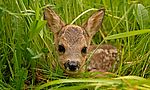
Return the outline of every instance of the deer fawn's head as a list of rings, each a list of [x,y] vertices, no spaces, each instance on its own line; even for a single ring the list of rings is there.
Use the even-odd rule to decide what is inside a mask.
[[[44,17],[47,21],[49,27],[54,34],[55,44],[59,54],[59,62],[62,68],[68,73],[76,73],[83,70],[83,64],[84,66],[87,56],[88,49],[90,45],[91,41],[92,38],[99,29],[101,26],[104,15],[104,9],[99,10],[92,15],[87,21],[87,22],[82,25],[81,27],[76,25],[66,25],[60,18],[52,9],[48,8],[46,8],[44,12]]]

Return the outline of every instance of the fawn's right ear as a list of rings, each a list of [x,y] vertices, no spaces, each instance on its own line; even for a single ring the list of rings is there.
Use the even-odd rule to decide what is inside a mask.
[[[99,10],[92,15],[83,25],[83,26],[87,32],[90,37],[89,41],[90,39],[90,42],[92,38],[96,33],[99,29],[101,27],[105,12],[105,10],[103,9],[101,9]]]
[[[55,12],[51,9],[49,8],[51,7],[47,7],[46,9],[45,7],[44,14],[44,19],[47,20],[48,25],[50,28],[52,32],[56,33],[60,31],[63,26],[65,26],[65,24]]]

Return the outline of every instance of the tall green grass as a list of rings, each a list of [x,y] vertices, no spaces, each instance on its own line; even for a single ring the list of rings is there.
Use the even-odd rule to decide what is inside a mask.
[[[32,89],[36,87],[36,89],[47,89],[49,88],[61,90],[72,89],[74,90],[86,88],[90,90],[109,89],[149,89],[150,87],[149,81],[150,75],[150,0],[137,0],[133,1],[129,0],[1,0],[0,3],[0,89],[4,90],[6,89],[17,90],[26,89],[24,88]],[[110,43],[114,45],[121,50],[119,64],[118,69],[104,76],[99,77],[95,79],[96,73],[83,73],[77,76],[73,77],[68,77],[63,75],[63,72],[57,63],[56,71],[52,69],[52,62],[57,62],[58,56],[54,46],[53,35],[46,26],[46,22],[43,18],[43,9],[46,6],[51,6],[62,18],[67,24],[76,24],[80,25],[96,10],[100,8],[106,8],[106,13],[102,27],[98,33],[94,37],[92,42],[93,44]],[[37,77],[41,79],[39,81]]]

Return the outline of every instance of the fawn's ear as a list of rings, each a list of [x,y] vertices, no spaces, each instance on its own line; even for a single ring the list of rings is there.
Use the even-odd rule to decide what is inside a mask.
[[[87,22],[84,23],[83,26],[89,35],[91,39],[99,29],[101,27],[104,15],[105,11],[104,9],[101,9],[99,10],[92,15],[87,21]]]
[[[52,32],[56,33],[60,31],[63,26],[65,26],[65,24],[55,12],[51,9],[49,8],[51,7],[47,7],[46,9],[45,7],[44,15],[44,19],[47,20],[48,25],[50,28]]]

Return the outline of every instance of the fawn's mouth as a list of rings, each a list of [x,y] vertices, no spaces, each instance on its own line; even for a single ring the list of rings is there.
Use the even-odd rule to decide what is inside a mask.
[[[79,71],[80,66],[78,61],[66,61],[68,62],[64,63],[64,67],[66,72],[69,73],[78,73]]]

